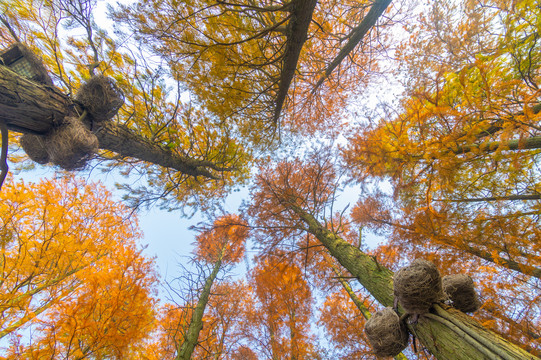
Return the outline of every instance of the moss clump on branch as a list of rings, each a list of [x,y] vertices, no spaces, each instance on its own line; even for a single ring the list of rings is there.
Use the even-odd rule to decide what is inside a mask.
[[[379,311],[378,311],[366,322],[364,330],[376,356],[380,356],[384,357],[397,355],[407,347],[409,338],[409,334],[405,325],[400,319],[396,312],[392,308],[388,307]]]
[[[422,314],[428,312],[432,304],[443,300],[444,296],[442,288],[442,282],[440,274],[437,268],[432,262],[424,260],[417,259],[408,266],[404,267],[395,273],[393,278],[394,282],[394,295],[407,313],[412,314]]]
[[[79,88],[76,95],[76,99],[85,109],[92,120],[99,122],[111,120],[118,112],[120,108],[124,103],[124,93],[118,88],[113,79],[102,75],[98,75],[91,78]]]
[[[452,275],[444,276],[442,280],[443,290],[448,297],[452,302],[454,307],[459,310],[466,313],[478,310],[481,305],[481,303],[478,298],[477,292],[475,290],[474,283],[470,276],[463,274],[456,274]]]

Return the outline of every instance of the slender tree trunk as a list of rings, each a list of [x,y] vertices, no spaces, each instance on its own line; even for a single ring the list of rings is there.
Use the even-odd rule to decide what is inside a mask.
[[[478,359],[533,360],[538,358],[483,327],[468,316],[457,310],[445,305],[435,305],[432,313],[422,314],[416,324],[408,324],[408,328],[425,347],[437,358],[441,360],[469,360]],[[311,215],[294,204],[286,204],[307,226],[307,231],[315,236],[327,249],[333,257],[353,275],[374,298],[384,306],[393,306],[394,301],[392,279],[393,273],[382,265],[378,263],[376,259],[366,254],[324,227]]]
[[[271,359],[276,360],[277,358],[278,351],[276,343],[276,335],[275,326],[271,319],[272,318],[272,314],[268,314],[269,323],[268,326],[269,330],[269,334],[271,350]]]
[[[469,241],[463,241],[458,248],[456,243],[452,242],[445,238],[430,234],[424,234],[428,236],[436,243],[463,251],[487,261],[521,273],[530,276],[541,278],[541,268],[521,262],[499,256],[495,257],[491,252],[471,246]],[[377,219],[372,218],[374,221],[401,229],[410,232],[417,232],[411,228],[385,220]]]
[[[518,201],[537,200],[541,200],[541,194],[524,194],[520,195],[512,195],[504,196],[484,197],[476,198],[454,199],[438,199],[433,201],[449,202],[462,203],[481,202],[502,201]]]
[[[294,308],[290,313],[290,325],[289,323],[290,337],[291,342],[290,349],[290,356],[291,360],[298,360],[298,351],[299,351],[298,347],[297,336],[295,327],[296,323],[296,316]]]
[[[23,133],[45,134],[54,127],[60,125],[66,116],[73,114],[77,104],[72,103],[68,97],[55,87],[39,84],[20,76],[5,66],[0,66],[0,122],[5,122],[10,130]],[[219,179],[222,172],[228,172],[238,170],[232,167],[223,167],[210,161],[183,157],[136,133],[128,127],[112,122],[101,123],[101,127],[94,131],[98,138],[101,149],[112,151],[123,157],[130,157],[176,170],[187,175],[196,177],[200,176],[209,179]]]
[[[222,256],[215,262],[212,272],[207,278],[197,304],[193,311],[189,326],[185,336],[184,336],[183,340],[178,347],[178,353],[175,359],[178,360],[190,360],[194,350],[198,342],[199,334],[203,326],[203,316],[208,303],[213,283],[217,276],[221,268],[222,262]],[[223,256],[223,249],[222,254]]]

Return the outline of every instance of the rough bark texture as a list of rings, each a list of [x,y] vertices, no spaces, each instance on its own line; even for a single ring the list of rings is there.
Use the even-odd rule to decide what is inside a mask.
[[[283,60],[283,63],[277,95],[273,121],[276,125],[279,118],[291,83],[296,71],[299,58],[302,47],[307,38],[308,29],[312,19],[313,12],[318,0],[295,0],[293,7],[290,21],[288,25],[288,34],[286,47]]]
[[[53,126],[58,125],[63,121],[64,117],[68,115],[70,102],[67,97],[54,87],[39,84],[18,75],[5,66],[0,66],[0,121],[5,122],[10,130],[42,134],[50,130]]]
[[[5,122],[10,130],[23,133],[45,134],[54,127],[60,125],[65,117],[72,113],[76,106],[58,89],[53,86],[47,86],[36,83],[18,75],[4,66],[0,66],[0,121]],[[95,132],[100,144],[100,149],[112,151],[124,157],[130,157],[176,170],[182,173],[195,177],[199,176],[210,179],[218,179],[219,172],[232,171],[236,169],[220,167],[210,161],[200,160],[182,157],[139,135],[127,127],[112,122],[102,123],[100,128]]]
[[[175,360],[190,360],[194,350],[198,342],[199,334],[203,326],[203,316],[208,303],[211,290],[213,283],[216,278],[221,267],[222,262],[221,257],[219,258],[214,265],[212,272],[206,280],[197,304],[193,311],[189,326],[185,336],[184,336],[183,340],[179,345],[179,350]]]
[[[188,175],[195,176],[201,176],[212,179],[218,178],[209,172],[207,168],[223,170],[208,162],[181,157],[172,153],[170,149],[165,149],[153,142],[143,137],[136,134],[128,128],[112,122],[101,123],[99,128],[95,133],[99,141],[101,149],[112,151],[121,155],[143,160],[161,166],[174,169]]]
[[[443,305],[436,305],[431,313],[421,315],[416,325],[408,324],[408,328],[435,357],[441,360],[472,360],[477,359],[534,360],[538,358],[483,327],[471,318],[457,310]],[[378,263],[376,259],[371,257],[325,228],[311,215],[294,205],[288,206],[303,220],[308,227],[308,231],[316,237],[329,251],[363,286],[379,302],[385,306],[393,306],[393,295],[392,272]]]
[[[353,29],[349,35],[349,40],[340,51],[333,61],[327,67],[323,76],[319,79],[314,88],[314,92],[318,88],[339,64],[357,47],[364,37],[373,26],[390,4],[392,0],[376,0],[373,4],[369,11],[358,26]]]

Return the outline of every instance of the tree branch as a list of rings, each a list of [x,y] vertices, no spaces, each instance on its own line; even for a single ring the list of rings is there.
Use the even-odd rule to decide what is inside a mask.
[[[20,76],[4,66],[0,66],[0,122],[6,123],[8,128],[16,132],[25,133],[45,134],[54,127],[60,125],[65,117],[71,114],[78,105],[72,103],[68,97],[55,87],[42,85]],[[100,144],[100,149],[108,150],[117,153],[122,157],[130,157],[172,169],[193,177],[201,177],[213,180],[217,180],[221,177],[215,173],[236,171],[238,168],[222,166],[206,159],[195,159],[181,156],[138,134],[126,126],[107,121],[96,133]]]
[[[524,200],[522,201],[531,200],[541,200],[541,194],[526,194],[524,195],[513,195],[505,196],[485,197],[479,198],[457,199],[436,199],[433,201],[446,202],[466,203],[473,202],[478,202],[501,201],[513,201]]]
[[[487,142],[479,144],[473,144],[461,146],[457,147],[459,148],[450,149],[453,153],[458,154],[465,154],[473,151],[488,152],[494,152],[502,148],[502,150],[518,150],[537,149],[541,149],[541,136],[535,136],[528,138],[515,140],[511,140],[506,142],[495,141],[491,142]]]
[[[364,37],[384,12],[390,4],[392,0],[376,0],[360,24],[352,30],[348,36],[349,40],[340,51],[333,61],[329,64],[324,73],[320,78],[312,91],[313,94],[330,75],[335,68],[357,47]]]
[[[282,68],[275,104],[273,120],[273,126],[277,125],[287,94],[296,70],[299,58],[303,45],[307,38],[308,29],[312,19],[313,12],[318,0],[296,0],[293,6],[290,23],[288,23],[286,47],[283,58]]]

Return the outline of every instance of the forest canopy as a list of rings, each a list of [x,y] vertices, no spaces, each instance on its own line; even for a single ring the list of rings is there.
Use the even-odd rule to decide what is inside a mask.
[[[0,3],[0,128],[2,132],[1,177],[11,169],[0,192],[0,358],[133,359],[360,359],[391,355],[396,359],[537,359],[541,354],[541,96],[541,4],[534,0],[449,0],[424,3],[414,0],[231,0],[128,0],[113,5],[97,0],[10,0]],[[157,207],[200,222],[169,238],[171,253],[178,238],[192,239],[188,258],[172,272],[148,251],[138,220]],[[399,277],[415,267],[431,270],[435,291],[424,307],[409,307],[399,289]],[[381,348],[365,329],[387,313],[399,335],[399,347]],[[471,309],[461,308],[448,279],[460,273],[473,297]],[[119,175],[115,191],[94,179],[99,173]],[[47,175],[36,181],[36,169]]]

